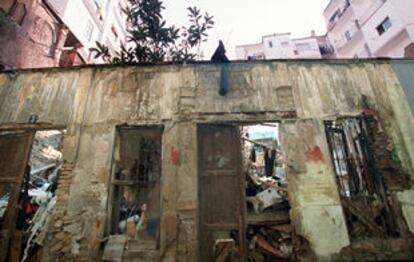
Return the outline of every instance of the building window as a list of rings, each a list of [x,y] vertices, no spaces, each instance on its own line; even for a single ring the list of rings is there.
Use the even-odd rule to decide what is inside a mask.
[[[340,13],[341,12],[339,8],[338,10],[335,11],[334,14],[330,17],[329,22],[331,23],[335,22],[335,21],[337,17]]]
[[[289,42],[286,41],[281,43],[282,47],[284,47],[285,48],[289,46]]]
[[[113,27],[112,25],[111,30],[116,40],[117,38],[118,40],[118,34],[114,26]]]
[[[26,5],[22,3],[16,3],[13,9],[12,10],[11,14],[10,14],[13,19],[17,24],[22,25],[27,12]]]
[[[303,51],[307,51],[311,49],[311,47],[309,43],[298,43],[297,45],[296,43],[296,48],[299,52]]]
[[[376,29],[379,35],[381,35],[385,33],[390,27],[391,29],[392,24],[390,19],[389,18],[388,16],[380,25],[376,27]]]
[[[102,8],[101,1],[99,0],[94,0],[94,3],[96,7],[97,13],[98,16],[101,21],[103,20],[102,12]]]
[[[85,33],[84,31],[85,35],[84,35],[87,40],[90,41],[92,36],[93,30],[93,25],[91,21],[88,21],[88,22],[86,26]]]
[[[271,41],[267,42],[269,43],[269,47],[272,48],[273,48],[273,42]]]
[[[356,19],[355,22],[356,27],[359,29],[361,29],[361,24],[360,26],[359,20]]]
[[[95,0],[94,3],[98,11],[102,8],[101,7],[99,1]]]
[[[121,16],[125,14],[124,12],[124,8],[122,7],[121,3],[118,3],[118,5],[120,13]]]
[[[345,37],[347,41],[350,41],[352,38],[351,33],[348,31],[345,32]]]
[[[368,57],[372,57],[372,54],[370,49],[368,45],[369,44],[364,44],[364,48],[368,56]]]

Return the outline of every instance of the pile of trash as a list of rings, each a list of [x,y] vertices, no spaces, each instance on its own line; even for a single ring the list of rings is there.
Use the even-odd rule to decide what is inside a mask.
[[[62,131],[54,130],[42,131],[36,133],[30,157],[30,163],[22,189],[21,196],[19,202],[19,208],[18,229],[24,231],[23,245],[24,249],[21,261],[27,261],[35,253],[37,245],[42,246],[45,238],[48,226],[51,221],[53,209],[56,203],[56,199],[55,192],[57,188],[58,176],[59,171],[62,165],[62,155],[60,148],[63,136]]]
[[[289,215],[290,207],[288,201],[287,186],[287,182],[282,161],[278,161],[281,153],[275,149],[270,149],[263,144],[263,156],[256,156],[255,147],[251,148],[250,156],[247,161],[246,174],[247,225],[248,261],[274,261],[287,260],[292,257],[293,251],[292,228]],[[263,161],[256,161],[259,157]],[[256,147],[261,145],[255,143]]]
[[[32,147],[30,158],[25,171],[24,178],[18,200],[18,205],[16,226],[17,232],[22,235],[21,250],[21,261],[29,261],[36,253],[38,246],[42,246],[47,232],[48,225],[51,221],[53,209],[56,203],[55,193],[57,186],[58,174],[62,164],[62,155],[60,151],[60,145],[64,134],[60,131],[55,130],[51,131],[40,131],[36,133]],[[3,216],[8,206],[9,192],[0,196],[0,217]]]
[[[249,261],[263,261],[286,260],[290,258],[293,252],[293,247],[291,233],[292,235],[292,228],[290,224],[282,224],[284,225],[264,226],[249,226],[247,231],[248,247],[248,257]]]

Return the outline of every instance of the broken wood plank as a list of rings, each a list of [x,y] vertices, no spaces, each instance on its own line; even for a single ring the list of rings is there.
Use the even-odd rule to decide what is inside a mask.
[[[282,233],[289,234],[291,234],[292,230],[292,225],[290,224],[282,224],[284,225],[280,225],[270,226],[271,229],[274,230],[278,231]]]
[[[20,260],[21,250],[22,244],[23,232],[18,230],[16,230],[11,238],[10,248],[8,257],[10,262],[19,262]]]
[[[235,240],[233,239],[219,239],[215,241],[214,249],[215,253],[215,260],[213,261],[218,262],[233,261],[233,256],[235,248]]]
[[[383,229],[376,224],[374,220],[373,221],[371,217],[365,215],[364,210],[361,210],[353,205],[348,200],[342,199],[343,207],[353,215],[363,224],[369,229],[372,231],[381,235],[385,235],[385,233]]]
[[[285,224],[290,223],[290,219],[289,214],[288,212],[280,211],[278,212],[266,212],[258,214],[250,212],[247,213],[247,223],[251,225],[272,225]]]
[[[124,253],[124,250],[127,239],[127,235],[110,235],[105,247],[102,259],[104,261],[122,261],[122,257]]]

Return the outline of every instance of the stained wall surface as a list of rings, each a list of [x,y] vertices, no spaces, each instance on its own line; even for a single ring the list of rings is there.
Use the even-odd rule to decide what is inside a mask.
[[[280,121],[283,149],[288,157],[287,168],[292,220],[299,234],[308,239],[315,254],[322,259],[327,259],[350,243],[336,185],[324,129],[324,121],[346,116],[358,116],[363,110],[360,96],[365,95],[371,107],[378,111],[383,125],[395,148],[402,165],[414,180],[414,119],[406,93],[407,83],[414,82],[414,74],[404,74],[404,84],[392,65],[386,61],[286,61],[279,62],[235,63],[228,65],[230,91],[224,98],[218,94],[221,66],[210,64],[144,66],[95,66],[65,70],[57,69],[24,71],[0,74],[0,126],[25,123],[31,115],[38,115],[38,122],[65,127],[67,131],[64,140],[64,163],[58,190],[58,198],[46,250],[51,250],[45,256],[45,260],[74,259],[96,260],[100,257],[100,243],[107,230],[107,209],[108,191],[112,168],[117,125],[162,125],[164,129],[162,143],[161,230],[159,258],[163,260],[176,259],[192,261],[197,259],[198,188],[197,173],[197,123]],[[413,204],[407,201],[402,203],[407,221],[414,233]],[[404,61],[397,70],[412,70],[414,61]],[[412,191],[401,192],[401,201],[411,195]]]

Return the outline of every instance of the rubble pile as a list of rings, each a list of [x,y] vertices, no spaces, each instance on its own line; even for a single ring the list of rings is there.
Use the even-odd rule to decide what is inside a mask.
[[[274,259],[288,259],[291,255],[293,250],[292,237],[292,227],[290,223],[289,212],[290,208],[287,199],[286,189],[279,186],[275,179],[269,178],[257,177],[253,176],[252,180],[256,179],[247,190],[251,195],[252,188],[259,191],[256,195],[247,197],[247,221],[248,225],[247,236],[249,250],[248,251],[248,257],[249,261],[266,261]]]
[[[287,193],[287,181],[285,176],[282,152],[278,150],[277,143],[274,139],[267,139],[253,140],[246,133],[243,146],[246,179],[247,231],[247,240],[248,246],[247,255],[248,261],[278,261],[289,260],[292,256],[294,251],[293,246],[293,232],[289,215],[290,209]]]

